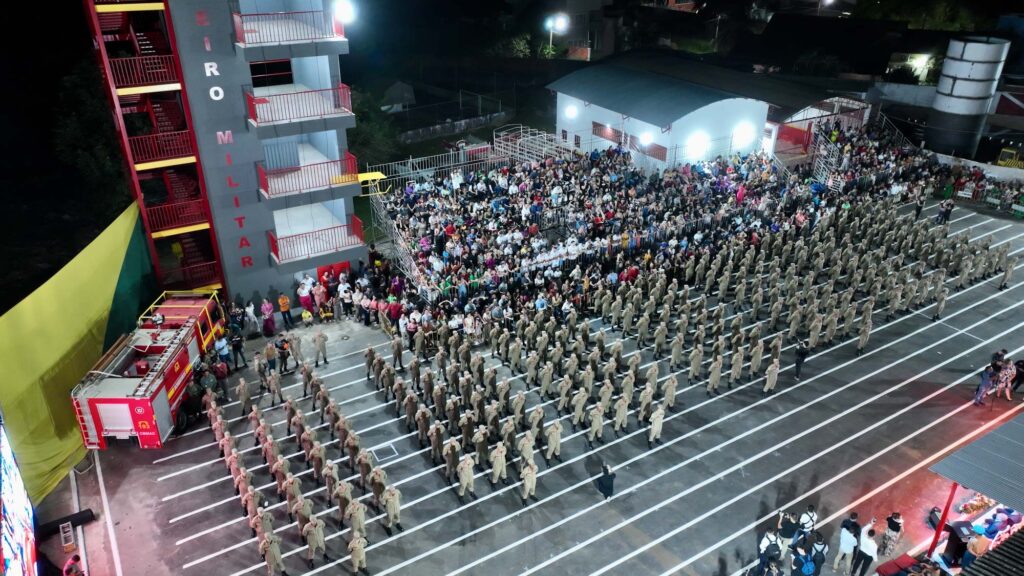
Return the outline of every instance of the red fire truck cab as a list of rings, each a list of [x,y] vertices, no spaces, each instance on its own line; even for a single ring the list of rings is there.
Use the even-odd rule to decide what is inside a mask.
[[[188,388],[192,377],[192,366],[213,344],[215,338],[223,332],[224,318],[216,292],[165,292],[138,319],[138,328],[120,338],[105,354],[72,391],[72,399],[85,446],[89,449],[105,449],[107,436],[122,439],[135,437],[142,448],[160,448],[176,427],[183,427],[187,419],[181,407],[189,400]]]

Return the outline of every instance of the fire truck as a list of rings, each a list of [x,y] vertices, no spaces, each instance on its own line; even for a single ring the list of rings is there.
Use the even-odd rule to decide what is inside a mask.
[[[136,329],[120,337],[72,391],[72,400],[85,446],[89,449],[106,449],[107,438],[127,439],[134,437],[141,448],[161,448],[172,432],[184,430],[190,414],[198,413],[200,400],[197,393],[189,394],[194,369],[224,329],[224,314],[215,292],[170,292],[163,293],[139,318]]]

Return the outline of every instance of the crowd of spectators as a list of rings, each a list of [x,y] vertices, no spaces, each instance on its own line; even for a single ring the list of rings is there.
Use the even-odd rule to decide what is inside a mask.
[[[841,186],[830,187],[813,181],[809,163],[787,171],[769,154],[724,156],[647,173],[633,163],[629,151],[613,146],[587,154],[571,153],[465,173],[441,174],[411,182],[385,201],[386,208],[416,266],[417,285],[394,290],[398,270],[370,266],[377,297],[390,297],[400,303],[387,318],[405,337],[408,325],[428,330],[439,320],[475,335],[488,322],[512,322],[522,308],[542,309],[550,306],[559,317],[573,308],[580,310],[597,285],[628,281],[645,270],[664,269],[678,279],[688,259],[700,251],[713,255],[737,235],[755,246],[767,234],[792,228],[809,231],[824,213],[895,193],[909,199],[926,193],[944,178],[942,170],[927,153],[900,145],[873,128],[837,128],[833,140],[842,147]]]

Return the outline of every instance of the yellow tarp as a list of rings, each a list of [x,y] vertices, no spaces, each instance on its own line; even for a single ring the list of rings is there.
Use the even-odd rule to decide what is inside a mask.
[[[70,398],[70,391],[102,354],[105,333],[113,297],[127,249],[140,213],[134,203],[92,242],[47,282],[0,318],[0,364],[5,368],[0,380],[0,406],[16,458],[32,501],[38,504],[85,454]]]

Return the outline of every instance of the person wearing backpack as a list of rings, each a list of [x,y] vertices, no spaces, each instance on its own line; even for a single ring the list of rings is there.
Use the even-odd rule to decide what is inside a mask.
[[[795,549],[793,553],[791,576],[813,576],[818,568],[818,566],[813,559],[813,555],[806,551],[802,545],[798,545]]]
[[[754,574],[762,576],[768,571],[769,564],[776,563],[781,560],[783,552],[784,542],[774,526],[769,526],[761,540],[758,547],[759,555],[759,564]]]
[[[811,544],[809,552],[814,564],[813,576],[819,576],[824,565],[829,552],[829,547],[825,540],[823,535],[819,532],[814,532],[814,544]]]
[[[806,538],[812,533],[815,527],[818,517],[815,511],[814,505],[808,505],[807,510],[799,517],[798,524],[798,528],[793,538],[792,543],[795,546],[801,538]]]

